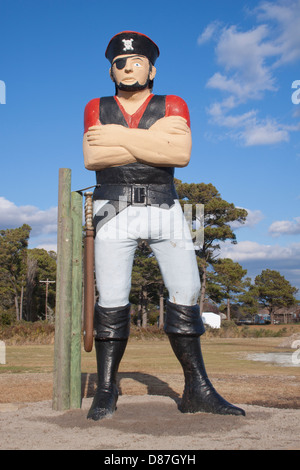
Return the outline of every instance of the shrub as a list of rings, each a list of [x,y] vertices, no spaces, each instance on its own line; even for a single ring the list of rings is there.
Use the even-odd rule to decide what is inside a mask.
[[[226,338],[235,337],[239,337],[239,330],[237,326],[234,321],[224,320],[221,324],[221,328],[215,328],[208,326],[210,325],[205,325],[205,326],[206,334],[205,332],[206,337],[219,337]]]
[[[250,337],[256,338],[271,337],[280,337],[285,336],[287,332],[287,328],[284,327],[279,330],[275,331],[271,329],[267,328],[251,328],[248,326],[244,326],[241,330],[241,336],[249,338]]]
[[[288,332],[288,328],[284,327],[278,330],[274,330],[266,327],[256,328],[251,328],[250,326],[246,325],[242,327],[238,327],[233,321],[224,320],[221,324],[221,328],[213,328],[206,325],[205,326],[206,331],[205,335],[208,339],[209,337],[232,338],[250,338],[279,337],[286,336]]]
[[[38,344],[49,344],[53,342],[55,326],[45,321],[30,322],[24,321],[20,321],[10,325],[0,325],[0,338],[8,343],[15,344],[29,344],[33,343]]]
[[[152,339],[150,340],[157,339],[165,339],[166,335],[163,329],[161,329],[156,325],[151,325],[146,328],[139,328],[138,326],[131,324],[130,335],[131,338],[138,339]]]
[[[10,309],[3,310],[5,309],[0,309],[0,327],[3,326],[7,326],[11,325],[16,322],[16,317],[15,308],[10,308]]]

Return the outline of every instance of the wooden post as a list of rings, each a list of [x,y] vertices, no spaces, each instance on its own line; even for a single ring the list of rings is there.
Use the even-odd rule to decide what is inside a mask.
[[[81,407],[81,345],[82,289],[82,255],[83,251],[82,236],[82,194],[78,192],[71,192],[71,170],[62,168],[59,171],[58,212],[57,247],[56,305],[55,324],[54,364],[53,395],[52,408],[59,411]]]
[[[71,347],[70,381],[70,408],[81,408],[81,340],[82,296],[82,258],[83,254],[82,233],[82,194],[78,192],[72,192],[71,197],[71,205],[73,225],[73,249],[72,272],[72,316]]]
[[[70,370],[71,348],[71,327],[72,305],[72,231],[71,204],[71,169],[60,168],[59,173],[58,211],[57,252],[57,278],[55,326],[54,376],[53,379],[53,400],[52,405],[55,410],[65,410],[70,408]]]

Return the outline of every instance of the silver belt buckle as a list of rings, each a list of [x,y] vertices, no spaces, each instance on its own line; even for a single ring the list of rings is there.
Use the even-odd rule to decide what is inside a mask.
[[[147,205],[147,186],[143,185],[132,185],[131,200],[132,205],[145,206]]]

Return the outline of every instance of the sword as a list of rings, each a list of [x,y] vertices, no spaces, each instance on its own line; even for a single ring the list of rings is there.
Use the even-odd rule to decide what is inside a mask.
[[[93,320],[94,316],[95,294],[94,267],[94,239],[93,216],[93,211],[92,192],[84,192],[85,200],[85,227],[84,250],[84,329],[83,333],[84,337],[84,348],[86,352],[91,352],[93,347]]]

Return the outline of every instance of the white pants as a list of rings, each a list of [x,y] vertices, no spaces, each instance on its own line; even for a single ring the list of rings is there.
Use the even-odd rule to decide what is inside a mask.
[[[96,232],[95,243],[95,264],[96,280],[99,297],[99,305],[105,308],[120,307],[128,304],[131,285],[131,276],[134,254],[140,240],[146,240],[151,248],[158,262],[165,285],[168,291],[170,301],[177,304],[189,306],[196,304],[199,295],[200,285],[199,273],[193,244],[189,228],[178,200],[176,200],[174,206],[170,209],[165,209],[153,206],[129,206],[107,222]],[[101,213],[101,209],[108,201],[94,201],[94,215]]]

